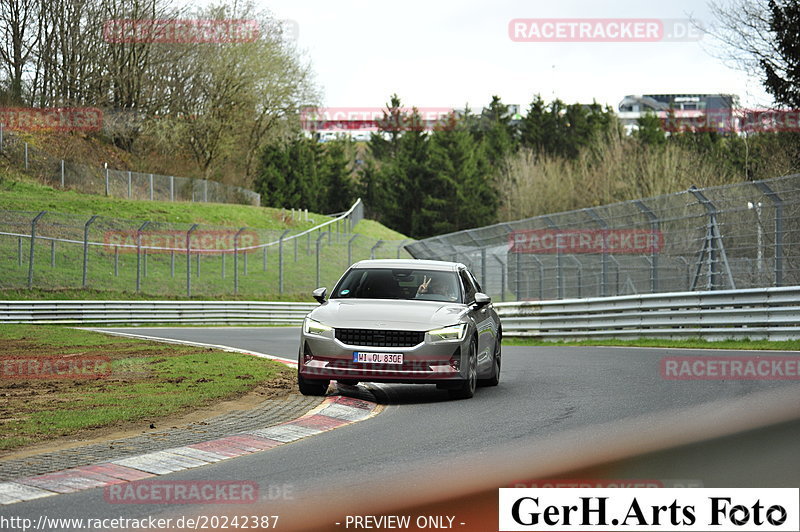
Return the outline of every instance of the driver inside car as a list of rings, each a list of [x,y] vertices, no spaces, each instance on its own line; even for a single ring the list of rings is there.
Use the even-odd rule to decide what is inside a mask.
[[[434,295],[438,295],[443,297],[448,300],[455,301],[457,296],[450,283],[445,282],[439,278],[424,276],[423,281],[418,288],[417,293],[417,297],[423,294]]]

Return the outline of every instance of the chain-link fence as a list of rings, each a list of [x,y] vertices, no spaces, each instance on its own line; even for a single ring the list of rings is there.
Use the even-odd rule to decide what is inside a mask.
[[[354,225],[363,218],[363,205],[360,200],[349,211],[334,219],[304,231],[222,227],[218,226],[126,220],[101,216],[89,216],[46,212],[0,211],[0,290],[33,288],[48,290],[84,288],[105,291],[149,294],[153,296],[187,296],[212,297],[239,295],[253,298],[306,296],[317,286],[331,286],[352,262],[367,258],[393,258],[409,256],[403,248],[408,241],[375,240],[353,232]]]
[[[93,167],[53,157],[42,151],[35,148],[15,135],[3,130],[0,124],[0,155],[15,165],[34,175],[43,182],[56,188],[74,190],[79,192],[141,200],[207,202],[260,205],[260,194],[241,187],[224,184],[210,180]]]
[[[800,174],[768,180],[702,189],[542,216],[463,231],[419,241],[406,247],[414,257],[462,262],[470,266],[486,292],[500,300],[542,300],[595,297],[648,293],[800,285]]]

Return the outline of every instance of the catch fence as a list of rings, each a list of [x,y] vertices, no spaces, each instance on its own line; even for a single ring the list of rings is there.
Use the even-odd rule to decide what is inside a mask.
[[[689,291],[735,289],[800,285],[800,173],[773,179],[702,189],[696,188],[673,194],[541,216],[448,234],[418,241],[406,247],[415,258],[463,262],[470,266],[486,292],[500,300],[548,300]]]
[[[78,192],[140,200],[202,202],[242,204],[260,206],[261,198],[259,193],[241,187],[223,184],[212,180],[174,176],[90,166],[54,157],[36,148],[27,142],[3,129],[0,123],[0,155],[18,167],[35,176],[42,182],[55,188],[74,190]]]
[[[89,216],[48,212],[0,211],[0,290],[23,290],[31,288],[53,290],[88,288],[103,291],[166,297],[217,297],[242,295],[253,298],[309,296],[311,290],[319,286],[331,286],[352,262],[367,258],[388,258],[409,257],[403,247],[409,240],[399,241],[374,239],[354,232],[354,227],[363,217],[363,204],[360,199],[348,211],[324,223],[305,230],[296,229],[274,230],[129,220],[100,216]]]

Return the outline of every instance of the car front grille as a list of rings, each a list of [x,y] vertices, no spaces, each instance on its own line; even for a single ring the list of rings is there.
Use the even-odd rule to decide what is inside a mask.
[[[335,337],[344,344],[359,346],[388,347],[412,347],[424,342],[425,333],[417,331],[382,330],[360,329],[343,329],[337,328],[335,331]]]

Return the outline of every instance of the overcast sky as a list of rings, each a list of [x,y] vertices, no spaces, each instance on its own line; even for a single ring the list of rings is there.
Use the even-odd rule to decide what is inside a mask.
[[[718,48],[709,36],[691,42],[513,42],[507,29],[511,19],[570,18],[617,18],[682,19],[690,16],[704,23],[714,22],[704,0],[637,1],[631,0],[401,0],[255,0],[278,18],[295,20],[299,28],[298,45],[310,61],[323,91],[323,106],[382,107],[395,91],[406,105],[422,107],[484,107],[496,93],[506,104],[520,104],[525,108],[537,92],[547,100],[558,97],[569,103],[595,101],[615,107],[626,94],[679,93],[736,93],[745,107],[770,104],[771,100],[762,89],[758,77],[728,67],[710,53]]]

